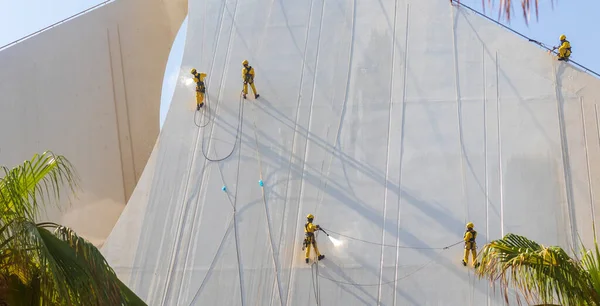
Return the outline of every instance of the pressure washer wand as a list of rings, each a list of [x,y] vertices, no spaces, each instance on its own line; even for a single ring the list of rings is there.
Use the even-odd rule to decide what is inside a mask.
[[[323,228],[319,227],[319,230],[323,231],[329,238],[329,235]]]

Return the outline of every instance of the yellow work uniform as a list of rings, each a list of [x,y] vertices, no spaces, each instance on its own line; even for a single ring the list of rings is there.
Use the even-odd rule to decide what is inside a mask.
[[[463,257],[464,262],[468,264],[468,259],[469,251],[471,251],[472,257],[472,258],[474,265],[477,263],[476,259],[477,253],[476,255],[476,250],[477,248],[475,239],[477,235],[477,231],[470,229],[472,230],[467,230],[464,235],[465,246],[464,249],[464,259]]]
[[[195,74],[194,75],[194,81],[196,84],[196,97],[197,105],[201,107],[204,103],[204,97],[206,89],[205,87],[204,80],[207,74],[203,73],[197,73]]]
[[[309,222],[308,221],[305,225],[305,237],[304,244],[306,248],[305,256],[307,260],[309,258],[311,245],[314,247],[315,252],[319,258],[321,255],[318,249],[314,234],[319,228],[320,227]]]
[[[247,69],[245,66],[242,70],[243,86],[243,92],[245,96],[248,92],[248,86],[247,86],[249,83],[256,97],[257,91],[254,84],[254,78],[255,74],[254,70],[251,66],[247,66]]]
[[[568,59],[571,54],[571,47],[569,41],[565,40],[563,40],[561,45],[558,49],[559,59]]]

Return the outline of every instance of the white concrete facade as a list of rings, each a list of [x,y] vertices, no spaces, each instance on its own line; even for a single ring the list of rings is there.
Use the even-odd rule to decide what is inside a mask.
[[[122,280],[150,305],[505,305],[502,297],[460,263],[463,252],[461,241],[467,221],[475,222],[479,246],[510,233],[522,234],[545,245],[560,245],[568,251],[577,247],[578,236],[590,244],[593,222],[597,220],[600,183],[600,140],[598,110],[600,80],[552,57],[542,49],[474,13],[453,6],[446,0],[190,0],[187,40],[180,78],[187,79],[191,66],[208,73],[208,103],[203,112],[194,112],[193,85],[179,82],[162,133],[132,197],[101,251]],[[315,221],[344,243],[341,247],[333,245],[322,233],[317,239],[325,260],[307,265],[301,248],[306,214],[316,214]],[[248,59],[256,70],[260,99],[240,100],[242,59]]]
[[[165,67],[173,40],[187,12],[187,0],[118,0],[107,4],[49,29],[0,51],[0,91],[2,95],[0,106],[0,164],[11,166],[30,158],[35,153],[51,150],[68,158],[74,165],[81,179],[81,189],[71,206],[47,211],[49,219],[74,228],[79,233],[98,245],[103,243],[128,200],[145,166],[159,134],[159,118],[160,96]]]

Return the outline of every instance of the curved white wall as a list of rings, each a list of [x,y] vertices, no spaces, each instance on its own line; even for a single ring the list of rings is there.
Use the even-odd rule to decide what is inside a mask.
[[[162,1],[156,0],[118,0],[73,19],[0,51],[0,91],[2,95],[0,106],[0,164],[11,166],[30,158],[34,153],[50,150],[65,156],[73,162],[81,179],[81,190],[72,205],[60,212],[55,209],[48,210],[48,218],[71,227],[96,244],[101,244],[112,228],[133,190],[146,164],[159,132],[158,120],[161,88],[165,67],[172,42],[187,12],[187,1],[179,0]]]
[[[191,66],[208,73],[207,108],[195,113],[193,87],[179,82],[157,146],[129,203],[101,251],[122,280],[151,305],[505,305],[502,297],[460,263],[464,252],[460,243],[467,221],[475,222],[480,246],[509,232],[525,235],[546,245],[559,245],[570,251],[580,237],[589,244],[600,190],[600,151],[597,104],[600,94],[600,81],[566,63],[561,63],[534,44],[467,10],[451,6],[448,0],[192,0],[181,77],[187,79]],[[305,215],[315,213],[317,222],[345,243],[338,248],[321,234],[317,239],[325,260],[307,266],[301,247]],[[246,57],[255,68],[261,97],[240,102],[241,62]]]

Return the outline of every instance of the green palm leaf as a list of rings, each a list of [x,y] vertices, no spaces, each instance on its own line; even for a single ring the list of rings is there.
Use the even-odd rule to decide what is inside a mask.
[[[600,301],[600,248],[598,245],[595,233],[595,225],[593,225],[594,237],[594,251],[588,250],[582,245],[582,250],[583,256],[581,262],[585,270],[588,272],[593,289],[593,297],[596,301]]]
[[[36,224],[26,221],[15,223],[16,232],[21,232],[19,240],[22,246],[11,255],[13,276],[19,276],[21,287],[28,288],[29,292],[21,288],[21,294],[35,295],[43,305],[144,305],[146,304],[122,283],[96,247],[67,228],[53,223]],[[24,278],[15,272],[22,272],[24,266],[28,272]],[[40,282],[35,291],[31,288],[36,282]],[[55,230],[53,235],[47,228]]]
[[[125,302],[128,305],[145,305],[145,303],[119,280],[117,276],[106,260],[95,246],[79,236],[73,231],[66,227],[53,224],[44,224],[44,226],[50,225],[55,227],[55,235],[63,242],[67,244],[72,255],[76,256],[86,271],[89,271],[91,278],[94,282],[90,286],[95,289],[90,293],[95,295],[98,305],[116,305],[121,302]],[[90,300],[88,298],[82,301]]]
[[[562,248],[553,246],[546,247],[524,237],[513,234],[508,234],[504,238],[490,242],[481,250],[481,265],[476,271],[481,278],[485,277],[494,283],[499,280],[505,299],[508,303],[508,287],[516,288],[522,297],[529,303],[550,303],[556,300],[559,304],[570,305],[599,305],[592,284],[592,279],[581,263],[571,258]],[[519,303],[521,298],[517,296]]]
[[[77,180],[71,164],[64,157],[45,152],[14,168],[0,167],[5,175],[0,181],[0,301],[7,301],[17,305],[145,305],[145,303],[120,281],[96,247],[68,228],[52,223],[36,223],[43,205],[51,202],[56,204],[61,198],[61,188],[68,187],[72,193],[77,185]]]
[[[8,223],[10,219],[18,217],[37,221],[40,211],[43,211],[43,206],[40,205],[41,201],[45,203],[57,203],[61,198],[60,188],[67,186],[72,193],[77,186],[78,180],[72,166],[64,156],[56,156],[52,152],[48,151],[40,155],[36,154],[33,158],[14,168],[10,169],[4,166],[0,167],[4,173],[4,177],[0,181],[0,218],[4,223]]]

